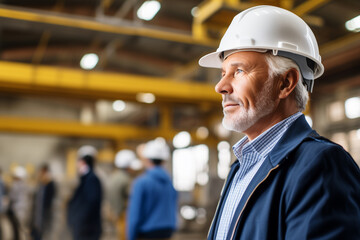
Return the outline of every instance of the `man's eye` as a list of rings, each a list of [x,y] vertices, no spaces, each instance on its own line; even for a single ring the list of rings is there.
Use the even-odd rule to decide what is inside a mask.
[[[242,73],[244,71],[242,69],[238,69],[237,68],[236,73]]]
[[[239,68],[235,70],[234,76],[238,75],[239,74],[243,73],[243,70]]]

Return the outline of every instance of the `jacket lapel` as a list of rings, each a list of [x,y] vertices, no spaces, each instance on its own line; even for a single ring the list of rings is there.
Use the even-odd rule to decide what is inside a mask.
[[[215,238],[217,233],[218,227],[218,225],[223,208],[225,199],[227,198],[228,191],[231,184],[233,178],[237,171],[239,167],[239,162],[237,159],[232,165],[226,181],[221,193],[221,195],[215,214],[209,231],[208,236],[208,240],[216,239]]]
[[[302,115],[291,125],[284,135],[279,141],[269,155],[269,158],[272,166],[278,165],[284,159],[286,159],[287,155],[295,149],[299,145],[308,137],[315,136],[320,136],[313,130],[312,130],[306,121],[304,115]]]

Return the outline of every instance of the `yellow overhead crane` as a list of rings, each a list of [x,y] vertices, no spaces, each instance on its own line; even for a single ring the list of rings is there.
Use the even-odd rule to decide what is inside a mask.
[[[198,7],[193,20],[193,30],[192,34],[188,34],[172,31],[168,29],[158,28],[150,28],[120,24],[111,24],[97,20],[93,18],[83,17],[76,17],[69,15],[57,13],[55,16],[52,12],[28,10],[0,5],[0,17],[18,20],[56,25],[75,28],[126,35],[139,36],[197,45],[217,47],[219,39],[222,35],[227,26],[233,17],[240,11],[258,5],[277,5],[290,10],[296,14],[315,24],[321,24],[321,19],[312,16],[308,16],[307,13],[317,8],[331,0],[310,0],[306,1],[293,9],[294,0],[252,1],[244,2],[240,0],[204,0]],[[220,35],[214,36],[209,36],[208,30],[215,29],[220,32]]]
[[[0,88],[20,92],[30,92],[53,95],[59,94],[71,97],[78,96],[97,98],[115,99],[119,96],[132,100],[137,92],[150,92],[156,95],[157,99],[164,102],[193,103],[202,103],[219,104],[220,96],[214,92],[214,85],[173,81],[172,79],[158,78],[134,75],[94,72],[53,67],[5,62],[0,62]],[[200,4],[193,22],[193,34],[183,34],[156,29],[151,29],[140,27],[130,27],[107,24],[94,19],[84,18],[74,18],[67,15],[53,14],[46,12],[21,10],[0,5],[0,17],[26,21],[43,23],[126,35],[133,35],[161,39],[183,43],[216,47],[218,43],[216,37],[220,37],[233,16],[238,12],[252,6],[262,4],[270,4],[269,1],[256,1],[244,2],[237,0],[208,0]],[[168,117],[163,117],[162,122],[168,122],[165,127],[153,130],[143,129],[138,127],[113,125],[84,125],[78,122],[64,122],[39,119],[28,119],[8,117],[0,117],[0,131],[5,131],[41,133],[115,139],[138,138],[145,136],[165,136],[169,138],[175,134],[169,123],[172,120]],[[290,10],[314,23],[322,23],[317,19],[305,15],[311,11],[330,0],[309,0],[293,9],[294,0],[281,0],[272,2]],[[215,28],[219,36],[210,36],[209,34]]]
[[[212,30],[217,30],[219,34],[218,37],[221,37],[224,33],[228,25],[236,14],[248,8],[258,5],[277,5],[280,7],[287,9],[304,18],[305,20],[314,24],[321,24],[321,19],[311,16],[307,16],[306,14],[311,11],[330,1],[331,0],[309,0],[294,8],[293,9],[294,0],[262,1],[250,1],[244,2],[240,0],[206,0],[198,6],[193,22],[193,34],[194,38],[199,40],[210,39],[209,32]]]
[[[210,84],[198,83],[187,81],[185,82],[175,81],[169,78],[153,77],[137,75],[116,73],[90,71],[65,68],[0,61],[0,87],[3,89],[26,91],[34,93],[57,95],[72,97],[89,97],[95,99],[116,99],[120,97],[125,99],[134,100],[137,93],[153,93],[160,102],[191,103],[203,103],[218,104],[221,99],[220,95],[214,91],[214,86]]]
[[[221,98],[219,94],[215,93],[213,85],[190,82],[180,82],[169,79],[126,74],[95,72],[90,72],[82,70],[64,69],[58,67],[40,66],[18,63],[0,61],[0,88],[20,92],[32,92],[36,94],[58,95],[76,98],[83,97],[97,99],[117,99],[120,95],[122,99],[135,100],[135,95],[140,92],[149,93],[153,93],[157,98],[159,102],[174,103],[193,103],[201,105],[205,104],[216,105],[220,105]],[[115,139],[146,138],[161,136],[171,139],[176,134],[175,130],[171,128],[171,122],[170,115],[168,111],[169,106],[163,104],[161,110],[161,126],[157,129],[147,129],[141,127],[105,124],[90,124],[86,125],[79,122],[72,122],[37,119],[30,119],[4,116],[0,117],[0,131],[22,132],[29,133],[50,134],[66,136],[79,136],[93,138]]]

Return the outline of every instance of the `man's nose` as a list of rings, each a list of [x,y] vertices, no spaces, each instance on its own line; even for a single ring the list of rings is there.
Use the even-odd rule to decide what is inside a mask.
[[[215,90],[216,92],[222,94],[228,94],[232,93],[232,89],[230,77],[225,75],[226,76],[223,76],[217,84],[216,83]]]

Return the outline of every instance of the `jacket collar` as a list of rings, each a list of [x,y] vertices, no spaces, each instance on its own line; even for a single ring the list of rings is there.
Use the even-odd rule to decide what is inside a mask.
[[[292,124],[279,141],[269,155],[269,161],[273,167],[281,163],[283,159],[285,159],[286,155],[293,150],[307,137],[312,134],[316,134],[314,130],[311,129],[306,120],[304,115],[302,115]]]

